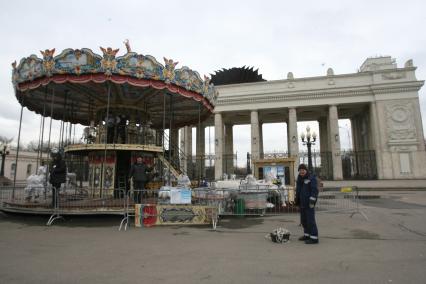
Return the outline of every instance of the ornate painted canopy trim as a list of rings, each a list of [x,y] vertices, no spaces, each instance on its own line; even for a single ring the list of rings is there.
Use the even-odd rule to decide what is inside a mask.
[[[203,98],[204,105],[210,109],[214,107],[217,99],[218,93],[214,86],[210,82],[210,78],[205,75],[203,81],[198,72],[192,70],[185,66],[179,69],[174,69],[178,63],[170,59],[164,58],[165,65],[160,64],[153,56],[138,54],[130,50],[130,47],[126,41],[127,54],[117,57],[118,49],[100,47],[103,56],[96,54],[88,48],[76,49],[66,49],[54,58],[55,49],[41,51],[43,59],[33,55],[21,59],[17,66],[16,60],[12,65],[12,81],[17,91],[22,91],[28,88],[33,88],[38,84],[46,84],[52,81],[56,83],[69,82],[77,83],[86,81],[101,82],[108,80],[118,84],[127,83],[139,86],[150,86],[160,89],[166,88],[172,92],[177,92],[183,96],[192,97],[199,101]]]
[[[90,82],[99,83],[103,83],[107,81],[110,81],[117,84],[122,84],[127,83],[133,86],[140,87],[150,87],[161,90],[166,89],[172,93],[176,93],[188,98],[192,98],[194,100],[203,104],[209,111],[213,112],[214,107],[207,99],[200,94],[172,84],[167,84],[161,81],[141,79],[126,76],[116,75],[107,76],[106,74],[93,74],[79,75],[81,76],[67,74],[59,75],[54,75],[50,77],[45,77],[36,79],[18,84],[18,88],[20,92],[39,88],[53,82],[58,84],[69,83],[81,83],[81,84]]]

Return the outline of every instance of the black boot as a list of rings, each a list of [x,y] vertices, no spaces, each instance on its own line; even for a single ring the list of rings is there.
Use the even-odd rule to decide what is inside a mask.
[[[304,244],[318,244],[319,242],[319,240],[318,239],[314,239],[310,238],[304,242],[306,243]]]
[[[298,240],[301,241],[306,241],[310,239],[309,236],[304,236],[306,235],[299,237]]]

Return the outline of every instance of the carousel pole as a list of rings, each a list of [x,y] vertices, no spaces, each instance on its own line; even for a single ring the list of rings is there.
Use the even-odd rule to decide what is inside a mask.
[[[46,106],[47,92],[48,90],[46,86],[45,95],[44,93],[43,110],[43,116],[42,129],[41,144],[40,151],[41,151],[40,155],[40,159],[42,162],[43,157],[43,153],[44,137],[45,124],[46,110]],[[37,166],[36,171],[37,173],[38,168]],[[41,162],[39,163],[41,164]]]
[[[168,153],[170,166],[173,166],[172,161],[172,157],[171,153],[172,149],[172,136],[173,138],[172,132],[173,114],[173,98],[171,94],[170,97],[170,104],[169,111],[170,115],[169,120],[169,155]],[[170,182],[171,179],[171,171],[170,167],[168,173],[169,177],[168,176]]]
[[[208,137],[209,143],[209,152],[208,156],[209,160],[209,170],[210,172],[212,167],[211,152],[211,138],[210,134],[211,126],[209,126],[208,129],[208,135],[209,139]]]
[[[42,125],[43,119],[43,118],[44,117],[40,116],[40,122],[39,131],[39,135],[37,149],[36,167],[37,170],[39,163],[40,150],[41,140]]]
[[[67,137],[68,137],[67,139],[68,143],[67,145],[71,144],[71,138],[72,128],[72,124],[70,120],[68,123],[68,133]],[[71,121],[71,116],[70,119]]]
[[[162,138],[163,158],[165,158],[165,137],[166,117],[166,94],[167,93],[163,92],[163,121]],[[162,177],[164,175],[163,171],[164,167],[164,165],[163,165],[161,173],[162,173]]]
[[[62,134],[63,125],[63,121],[61,119],[60,124],[60,129],[58,143],[58,148],[62,147],[61,146]]]
[[[63,107],[63,111],[62,128],[62,132],[60,144],[60,148],[63,148],[64,146],[64,130],[65,126],[66,112],[66,106],[67,102],[68,90],[66,90],[65,93],[64,103]]]
[[[197,143],[196,147],[200,147],[200,146],[202,142],[200,141],[201,137],[201,133],[199,132],[202,130],[201,127],[201,100],[200,103],[198,106],[198,130],[201,130],[199,131],[197,131],[197,138],[198,143]],[[201,175],[202,165],[202,157],[199,157],[199,160],[200,158],[198,165],[199,163],[198,176],[198,186],[200,186]],[[199,152],[198,149],[197,151]],[[196,159],[197,161],[197,156]]]
[[[68,132],[69,124],[68,122],[64,122],[64,136],[63,134],[64,138],[63,147],[65,147],[67,142],[68,136]]]
[[[80,155],[80,168],[79,166],[80,174],[80,189],[84,188],[83,187],[83,180],[84,168],[83,157],[84,156]]]
[[[23,107],[24,98],[22,98],[21,108],[20,117],[19,127],[18,134],[18,138],[15,163],[15,168],[13,186],[12,194],[12,198],[13,200],[15,196],[16,178],[18,167],[18,159],[20,147],[21,128],[22,126],[23,109],[24,105]]]
[[[61,148],[62,146],[63,135],[63,131],[64,123],[62,119],[60,122],[60,131],[59,135],[58,148]]]
[[[53,107],[55,95],[55,91],[56,90],[52,89],[52,97],[50,109],[50,123],[49,128],[48,143],[47,147],[48,151],[50,151],[51,135],[52,124],[53,116]],[[47,191],[48,175],[49,170],[50,172],[49,165],[50,167],[49,163],[47,163],[46,172],[44,195],[44,199],[46,200],[47,196]],[[48,157],[49,159],[49,154]]]
[[[55,95],[55,92],[53,88],[52,91],[52,96],[50,112],[50,119],[49,132],[48,143],[47,147],[50,151],[51,134],[52,125],[53,113],[53,107]]]
[[[72,144],[73,144],[73,140],[71,140],[71,135],[73,127],[73,125],[71,121],[72,119],[73,121],[74,115],[73,117],[74,113],[74,103],[72,103],[71,106],[71,117],[70,122],[69,137],[69,143]],[[75,128],[74,129],[75,131]]]
[[[103,178],[102,178],[104,175],[105,167],[107,152],[107,143],[108,131],[108,127],[106,127],[105,137],[104,150],[104,159],[102,165],[101,175],[100,180],[103,181]],[[106,124],[109,117],[110,102],[111,90],[111,85],[110,81],[107,81],[107,94],[108,98],[107,101],[107,105]],[[104,183],[102,181],[102,185],[100,188],[100,198],[102,198],[103,194],[103,187]]]

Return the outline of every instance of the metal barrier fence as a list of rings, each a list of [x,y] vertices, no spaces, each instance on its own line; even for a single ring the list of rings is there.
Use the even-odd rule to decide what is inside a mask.
[[[52,196],[51,191],[38,188],[38,198],[34,199],[23,187],[13,189],[12,187],[0,188],[0,206],[2,210],[13,212],[19,212],[51,215],[46,225],[51,225],[64,215],[113,214],[123,216],[118,229],[127,230],[132,218],[142,226],[148,226],[166,224],[182,225],[193,224],[212,224],[214,230],[220,217],[231,216],[268,216],[299,212],[299,208],[294,205],[295,191],[293,187],[278,188],[274,186],[262,185],[241,185],[237,188],[197,188],[189,190],[168,187],[164,187],[160,190],[113,190],[109,195],[102,198],[92,198],[84,191],[77,192],[73,191],[61,190],[57,196],[56,206],[52,206]],[[320,191],[316,207],[317,213],[332,213],[345,212],[354,214],[358,213],[367,219],[366,215],[361,211],[359,201],[361,197],[357,188],[347,188]]]
[[[316,205],[316,209],[318,213],[324,212],[327,213],[337,213],[342,212],[351,213],[351,217],[356,214],[360,214],[367,220],[368,220],[367,216],[361,211],[360,206],[360,202],[361,196],[357,187],[342,187],[344,188],[324,190],[319,193],[318,200]]]
[[[295,191],[293,187],[277,188],[270,186],[248,186],[244,185],[237,188],[231,189],[196,188],[189,191],[190,197],[185,204],[177,204],[172,201],[172,188],[165,187],[161,190],[145,190],[130,192],[126,195],[127,199],[123,216],[119,229],[126,229],[130,224],[130,218],[139,218],[140,227],[162,224],[184,225],[191,224],[191,220],[200,215],[205,215],[207,221],[211,222],[215,230],[220,217],[233,216],[272,216],[299,212],[299,208],[294,205]],[[359,208],[359,194],[357,188],[344,188],[340,190],[328,190],[320,192],[316,207],[318,213],[335,213],[342,212],[354,214],[358,213],[367,218]],[[202,207],[215,209],[207,212],[192,209]],[[168,216],[161,209],[168,206]],[[135,204],[140,204],[140,208],[135,210]],[[138,217],[137,210],[141,211]]]
[[[124,194],[120,194],[120,190],[111,191],[106,197],[98,198],[91,197],[86,190],[78,189],[79,190],[62,188],[56,192],[55,205],[53,205],[52,190],[44,187],[32,188],[32,192],[22,187],[2,187],[0,190],[0,209],[7,212],[23,213],[27,213],[45,215],[51,215],[46,225],[52,225],[54,221],[60,218],[64,215],[79,215],[102,214],[107,214],[122,215],[125,202]]]

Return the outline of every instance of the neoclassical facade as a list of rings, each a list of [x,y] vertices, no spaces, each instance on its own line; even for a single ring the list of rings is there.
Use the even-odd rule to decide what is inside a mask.
[[[320,146],[322,152],[331,152],[330,165],[333,180],[343,180],[343,176],[338,119],[350,119],[351,123],[353,151],[371,151],[374,155],[377,179],[426,179],[426,156],[423,129],[419,101],[419,91],[425,82],[416,78],[412,60],[407,61],[403,67],[397,67],[395,60],[390,57],[367,58],[357,73],[347,74],[337,74],[330,68],[325,76],[297,78],[289,71],[286,80],[280,80],[217,86],[219,95],[214,112],[214,117],[209,121],[214,123],[215,135],[215,178],[219,179],[225,171],[223,162],[225,154],[234,153],[232,126],[240,124],[251,124],[251,154],[252,160],[261,158],[263,154],[263,144],[262,131],[262,123],[287,122],[288,152],[289,157],[299,157],[299,134],[297,130],[297,121],[318,121]],[[197,131],[197,154],[204,153],[204,131]],[[191,141],[189,131],[185,130],[186,141]],[[192,151],[187,147],[187,151]]]
[[[38,159],[38,153],[31,151],[20,151],[18,158],[18,168],[16,165],[16,150],[12,149],[5,159],[4,172],[4,176],[12,181],[13,181],[16,170],[16,182],[24,182],[31,174],[35,174],[37,171],[37,166],[40,166],[40,159]]]

